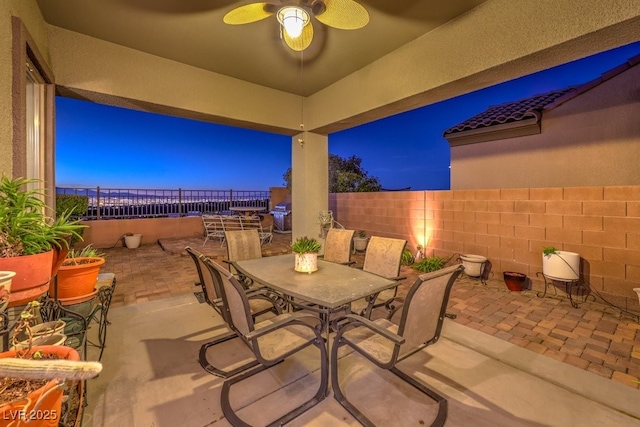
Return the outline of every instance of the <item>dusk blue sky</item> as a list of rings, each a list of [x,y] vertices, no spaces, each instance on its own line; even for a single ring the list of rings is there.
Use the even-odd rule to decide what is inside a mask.
[[[89,102],[56,97],[56,186],[61,187],[143,188],[156,189],[266,190],[270,187],[283,185],[283,174],[291,164],[291,137],[106,106]],[[445,130],[493,105],[509,102],[549,91],[587,82],[640,53],[640,41],[626,46],[462,96],[330,135],[329,152],[344,157],[357,156],[362,158],[362,167],[371,175],[379,178],[383,188],[393,189],[409,187],[413,190],[450,189],[450,148],[442,135]]]

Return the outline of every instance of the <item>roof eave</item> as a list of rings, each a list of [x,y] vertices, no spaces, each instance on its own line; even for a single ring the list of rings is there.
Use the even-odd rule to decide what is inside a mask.
[[[534,117],[528,119],[469,130],[455,133],[445,136],[451,147],[466,145],[504,139],[532,135],[541,133],[541,129],[539,117]]]

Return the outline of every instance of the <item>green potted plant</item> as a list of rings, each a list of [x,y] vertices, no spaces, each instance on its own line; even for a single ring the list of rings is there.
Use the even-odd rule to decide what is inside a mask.
[[[65,258],[58,253],[68,251],[70,238],[80,238],[78,233],[84,226],[75,221],[70,220],[67,212],[54,219],[46,214],[53,211],[43,201],[43,194],[38,190],[29,190],[28,186],[38,181],[21,178],[10,179],[4,175],[0,181],[0,270],[13,271],[17,274],[13,277],[9,306],[21,305],[33,300],[46,293],[52,276],[56,274],[57,261],[54,264],[54,251],[58,255],[56,259]]]
[[[363,230],[358,230],[357,235],[353,237],[354,246],[354,250],[359,251],[365,251],[367,246],[368,240],[366,236],[366,232]]]
[[[105,254],[89,245],[80,250],[71,249],[68,255],[59,268],[57,280],[57,293],[53,296],[68,303],[78,303],[95,292],[95,287],[100,270],[105,261]]]
[[[291,248],[295,255],[295,261],[294,270],[300,272],[311,273],[318,270],[317,261],[318,254],[321,248],[321,244],[315,239],[305,236],[297,238],[292,244]]]

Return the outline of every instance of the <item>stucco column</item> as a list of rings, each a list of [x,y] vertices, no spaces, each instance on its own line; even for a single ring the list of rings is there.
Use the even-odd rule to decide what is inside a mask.
[[[320,227],[318,221],[319,211],[328,210],[328,136],[304,132],[292,137],[292,236],[294,240],[298,237],[305,235],[318,238],[320,233]]]

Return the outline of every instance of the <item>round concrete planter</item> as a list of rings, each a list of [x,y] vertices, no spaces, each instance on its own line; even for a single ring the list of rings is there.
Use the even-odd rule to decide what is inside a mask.
[[[129,234],[131,235],[126,235],[124,236],[125,244],[127,248],[132,249],[138,248],[141,242],[141,240],[142,234]]]
[[[483,256],[469,254],[459,255],[464,268],[464,272],[467,276],[474,277],[480,277],[482,274],[484,264],[487,260],[487,258]]]

